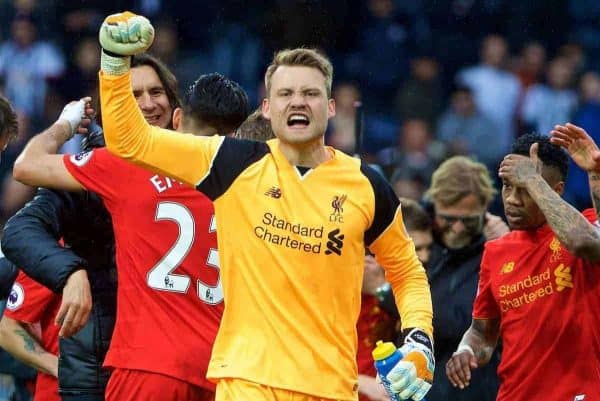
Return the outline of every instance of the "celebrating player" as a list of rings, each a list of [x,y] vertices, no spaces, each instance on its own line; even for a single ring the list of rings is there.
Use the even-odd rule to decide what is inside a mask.
[[[322,399],[355,400],[357,395],[356,344],[356,322],[360,306],[360,294],[365,244],[383,267],[395,294],[405,333],[405,343],[401,349],[404,357],[388,375],[394,389],[404,398],[422,399],[429,388],[433,372],[431,302],[426,276],[403,226],[398,200],[393,191],[378,173],[359,161],[323,144],[328,119],[335,114],[335,104],[331,97],[332,66],[325,57],[310,49],[285,50],[276,54],[264,77],[268,96],[263,102],[263,114],[269,119],[277,139],[263,143],[218,137],[204,138],[188,135],[178,135],[148,125],[136,108],[130,90],[129,56],[149,48],[153,38],[153,28],[145,18],[127,12],[109,16],[101,27],[100,38],[103,48],[100,79],[105,134],[109,150],[136,163],[193,185],[213,200],[219,226],[219,249],[225,299],[225,311],[213,350],[208,377],[217,381],[217,400],[296,398],[304,400]]]
[[[502,336],[503,350],[498,373],[501,382],[497,401],[593,400],[600,392],[600,329],[598,325],[600,306],[600,234],[597,224],[597,216],[600,209],[600,187],[598,179],[600,168],[598,148],[582,129],[569,124],[552,132],[552,142],[565,147],[575,162],[589,173],[595,210],[586,210],[581,214],[561,198],[567,171],[567,156],[559,147],[551,144],[549,137],[531,134],[520,137],[513,146],[512,153],[506,156],[500,166],[499,174],[503,182],[502,195],[505,212],[512,232],[486,244],[481,266],[478,294],[474,303],[473,320],[457,350],[446,366],[447,376],[456,387],[465,388],[471,380],[471,371],[487,363],[496,345],[498,337]]]
[[[207,197],[171,178],[151,173],[114,156],[102,149],[75,155],[58,156],[43,150],[43,144],[53,138],[60,143],[69,138],[71,132],[58,123],[31,141],[15,166],[15,176],[27,183],[77,191],[90,190],[101,196],[112,218],[117,246],[116,258],[119,275],[117,320],[105,365],[114,368],[106,393],[106,400],[139,400],[158,397],[162,400],[201,400],[214,398],[214,385],[206,380],[207,365],[223,309],[213,207]],[[200,77],[187,91],[182,108],[173,110],[173,127],[192,130],[198,133],[231,134],[248,114],[247,96],[239,85],[218,74],[208,74]],[[169,104],[165,89],[155,70],[147,65],[135,71],[144,87],[137,91],[135,84],[133,94],[142,97],[135,106],[138,113],[153,98],[163,98],[165,107]],[[156,121],[161,116],[155,111],[147,120]]]

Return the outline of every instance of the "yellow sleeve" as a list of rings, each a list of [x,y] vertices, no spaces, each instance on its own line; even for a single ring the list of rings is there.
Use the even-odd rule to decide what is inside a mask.
[[[392,222],[369,247],[374,254],[377,261],[385,270],[387,280],[390,284],[394,294],[397,307],[401,317],[402,329],[411,328],[419,328],[425,331],[433,338],[433,330],[432,321],[433,315],[430,289],[427,277],[424,269],[417,257],[413,243],[405,230],[400,207],[398,207]]]
[[[130,72],[122,75],[110,75],[100,72],[100,96],[104,134],[108,150],[112,153],[150,170],[195,186],[207,176],[210,170],[213,159],[225,137],[203,137],[180,133],[152,126],[146,122],[136,102],[132,92]]]

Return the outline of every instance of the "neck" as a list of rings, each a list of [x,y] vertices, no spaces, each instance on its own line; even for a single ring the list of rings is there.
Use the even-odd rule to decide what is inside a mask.
[[[290,144],[279,141],[279,149],[290,163],[291,165],[313,168],[326,161],[332,158],[332,156],[325,146],[321,138],[321,140],[300,146],[297,144]]]

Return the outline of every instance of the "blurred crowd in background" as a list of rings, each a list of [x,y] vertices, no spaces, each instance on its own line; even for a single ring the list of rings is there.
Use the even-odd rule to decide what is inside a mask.
[[[152,51],[173,69],[183,89],[202,73],[217,71],[241,83],[254,105],[259,105],[264,92],[262,81],[264,70],[275,50],[302,45],[321,48],[335,63],[334,92],[338,113],[330,123],[327,142],[350,153],[357,153],[380,166],[400,196],[420,200],[436,167],[449,156],[459,154],[470,155],[487,165],[495,178],[498,163],[515,137],[531,130],[547,134],[554,124],[572,121],[584,127],[598,142],[600,133],[600,1],[592,0],[233,0],[78,0],[0,0],[0,91],[9,98],[20,115],[20,140],[10,144],[0,167],[0,225],[32,196],[32,189],[13,182],[10,175],[13,161],[29,138],[55,120],[65,103],[86,95],[96,96],[99,50],[96,37],[100,23],[106,15],[126,8],[149,17],[158,31]],[[586,175],[572,168],[566,197],[580,209],[589,204]],[[356,144],[356,101],[360,101],[364,135],[362,143]],[[67,144],[64,151],[77,152],[79,137]],[[501,214],[497,200],[491,208]]]

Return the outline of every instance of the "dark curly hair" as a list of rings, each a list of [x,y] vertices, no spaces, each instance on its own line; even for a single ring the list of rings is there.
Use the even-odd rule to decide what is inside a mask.
[[[208,73],[200,76],[188,89],[184,96],[183,108],[186,115],[190,117],[200,125],[208,125],[214,127],[219,135],[226,135],[232,133],[246,119],[250,112],[247,95],[241,86],[235,82],[218,73]]]
[[[565,180],[568,170],[568,157],[565,151],[558,146],[552,144],[549,137],[535,133],[530,133],[519,137],[514,143],[513,142],[511,153],[520,155],[529,156],[530,152],[530,148],[534,143],[538,142],[538,156],[539,158],[545,166],[554,168],[561,174],[561,180]]]

